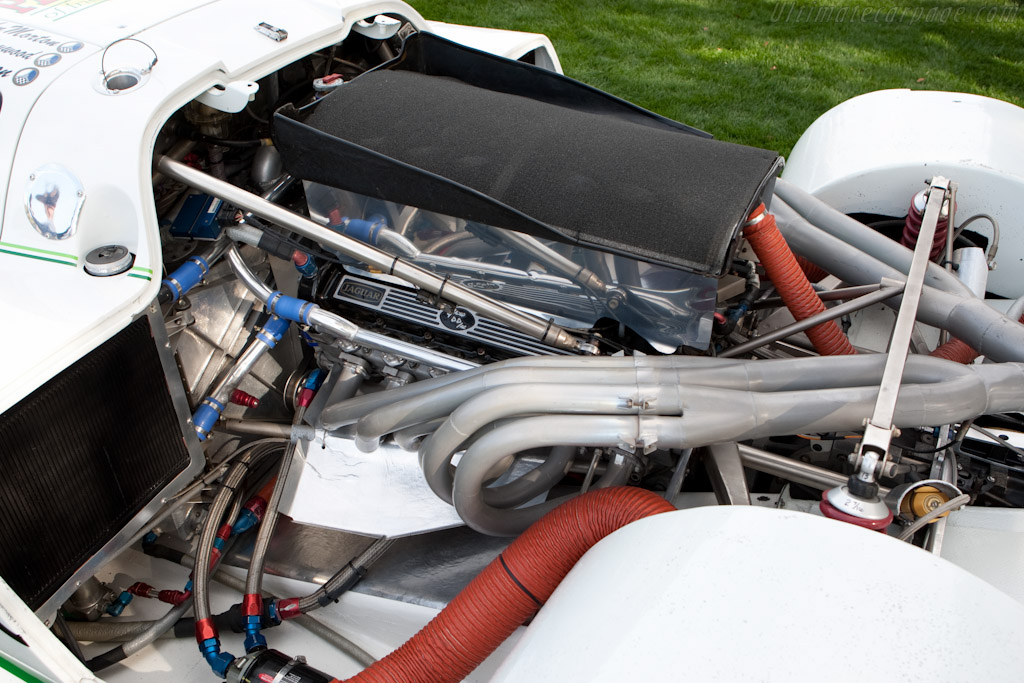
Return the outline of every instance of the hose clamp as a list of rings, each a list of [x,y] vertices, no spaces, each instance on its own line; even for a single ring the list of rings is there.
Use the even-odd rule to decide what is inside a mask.
[[[750,218],[744,223],[744,227],[750,227],[758,224],[764,220],[767,215],[767,210],[762,208],[762,211],[756,216]]]

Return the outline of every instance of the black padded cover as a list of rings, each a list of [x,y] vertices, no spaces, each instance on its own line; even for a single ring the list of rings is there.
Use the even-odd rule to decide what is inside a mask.
[[[705,133],[657,115],[554,72],[470,49],[425,32],[411,35],[399,57],[352,80],[316,104],[306,120],[294,109],[282,110],[275,118],[275,138],[289,172],[305,179],[370,196],[533,235],[608,250],[715,276],[724,272],[743,221],[774,177],[782,162],[777,153],[713,140]]]

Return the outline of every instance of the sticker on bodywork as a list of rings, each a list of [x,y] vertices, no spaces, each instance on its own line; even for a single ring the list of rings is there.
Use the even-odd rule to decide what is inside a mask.
[[[107,1],[105,0],[0,0],[0,12],[11,12],[24,16],[30,16],[34,19],[40,19],[53,22]]]
[[[7,82],[19,87],[29,86],[36,82],[42,74],[41,70],[51,68],[60,63],[66,56],[74,54],[86,45],[79,41],[70,40],[64,36],[14,21],[0,19],[0,84]],[[9,0],[0,0],[0,3],[9,2]],[[0,8],[6,7],[1,3]]]

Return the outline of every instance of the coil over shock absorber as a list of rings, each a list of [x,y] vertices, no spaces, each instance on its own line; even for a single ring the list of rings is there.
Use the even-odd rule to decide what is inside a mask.
[[[901,238],[901,245],[913,250],[916,245],[921,226],[927,198],[927,190],[923,190],[913,195]],[[930,260],[934,261],[945,251],[948,229],[948,212],[943,209],[938,221],[930,254]]]

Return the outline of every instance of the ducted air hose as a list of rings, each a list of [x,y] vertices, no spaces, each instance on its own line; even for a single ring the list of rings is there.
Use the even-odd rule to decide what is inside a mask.
[[[604,537],[633,521],[676,509],[659,495],[643,489],[619,487],[593,491],[573,499],[553,510],[534,524],[489,565],[438,615],[400,648],[347,681],[353,683],[369,682],[440,683],[461,681],[492,653],[513,631],[540,608],[583,554]],[[330,683],[341,683],[339,678]]]
[[[963,341],[954,338],[932,351],[931,356],[963,364],[971,364],[980,354]],[[796,255],[796,261],[810,282],[818,282],[829,274],[826,271],[803,257]],[[1024,324],[1024,318],[1020,321]]]
[[[798,264],[810,282],[819,282],[830,274],[827,271],[802,256],[796,255],[795,257]]]
[[[744,234],[779,294],[795,319],[799,321],[825,310],[824,305],[814,291],[785,240],[778,230],[774,216],[766,211],[762,203],[752,213],[744,228]],[[817,351],[822,355],[849,355],[857,353],[835,321],[827,321],[809,329],[806,333]]]
[[[944,359],[963,364],[969,364],[975,360],[980,354],[966,343],[958,339],[954,338],[938,347],[929,354],[933,357]]]

